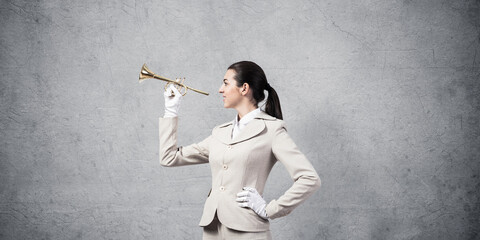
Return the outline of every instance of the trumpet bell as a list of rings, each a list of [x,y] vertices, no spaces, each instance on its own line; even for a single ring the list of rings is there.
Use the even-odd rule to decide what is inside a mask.
[[[139,78],[139,82],[141,82],[149,78],[154,78],[154,76],[155,74],[149,69],[148,68],[145,63],[144,65],[143,63],[143,65],[140,72]]]

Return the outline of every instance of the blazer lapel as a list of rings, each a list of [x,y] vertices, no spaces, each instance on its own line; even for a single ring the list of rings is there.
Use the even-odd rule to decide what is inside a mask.
[[[225,123],[216,127],[212,133],[213,136],[220,141],[226,144],[233,144],[244,141],[256,136],[262,132],[266,128],[264,120],[274,120],[277,119],[261,111],[251,122],[246,125],[246,126],[239,134],[235,139],[231,139],[231,137],[233,126],[233,121]]]
[[[244,141],[256,136],[262,132],[265,128],[265,124],[263,120],[255,118],[245,126],[245,128],[240,132],[236,138],[232,139],[232,144],[233,144]]]

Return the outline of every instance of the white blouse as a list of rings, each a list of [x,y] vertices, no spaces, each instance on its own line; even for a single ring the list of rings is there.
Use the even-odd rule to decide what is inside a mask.
[[[260,112],[261,111],[260,108],[258,108],[248,113],[239,120],[238,119],[238,114],[235,118],[233,122],[233,125],[232,134],[231,136],[233,140],[243,129],[244,129],[246,125],[256,117]]]

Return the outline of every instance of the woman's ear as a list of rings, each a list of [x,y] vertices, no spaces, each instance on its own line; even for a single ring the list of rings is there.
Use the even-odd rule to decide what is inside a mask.
[[[248,83],[244,83],[242,87],[241,94],[244,96],[248,94],[249,90],[250,90],[249,85]]]

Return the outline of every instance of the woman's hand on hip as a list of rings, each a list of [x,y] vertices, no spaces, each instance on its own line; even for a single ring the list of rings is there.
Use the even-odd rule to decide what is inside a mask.
[[[248,187],[244,187],[242,191],[237,194],[237,196],[236,200],[238,204],[240,207],[244,207],[252,209],[258,215],[264,219],[268,219],[268,217],[266,213],[266,202],[262,197],[257,191],[255,188]]]

